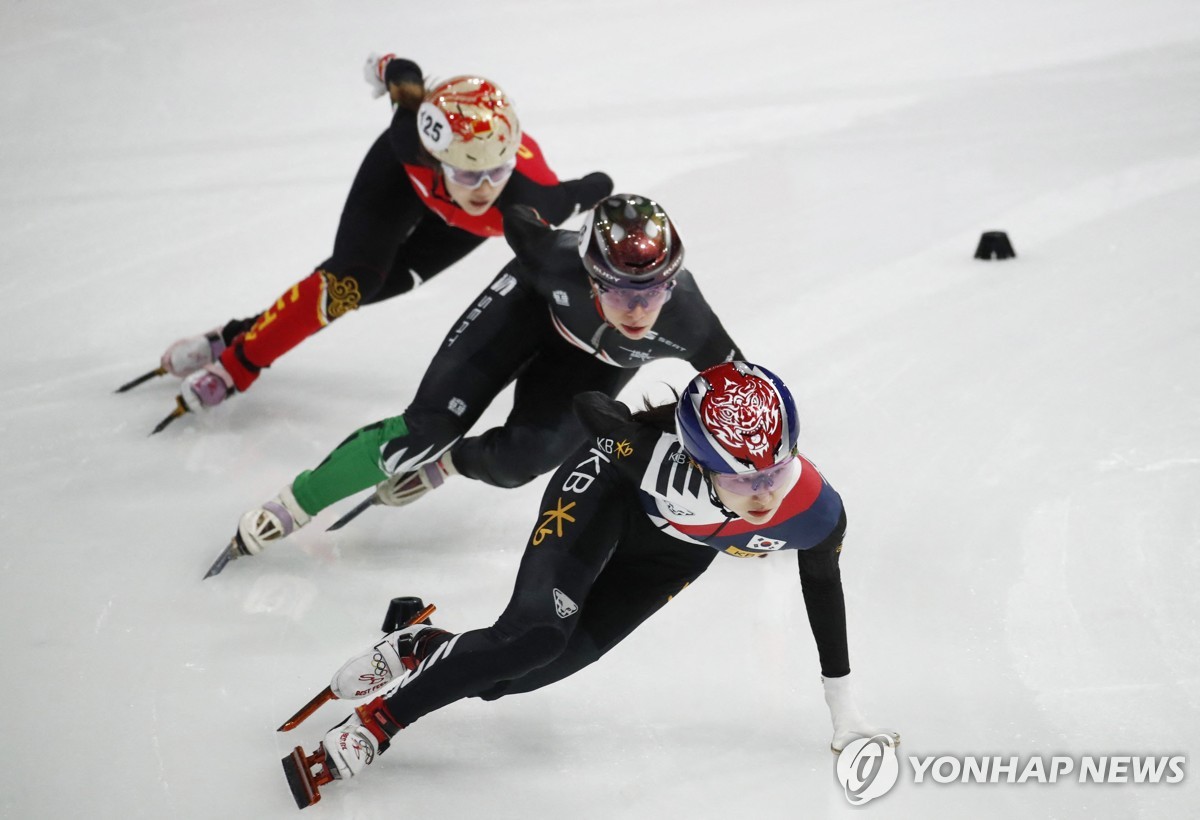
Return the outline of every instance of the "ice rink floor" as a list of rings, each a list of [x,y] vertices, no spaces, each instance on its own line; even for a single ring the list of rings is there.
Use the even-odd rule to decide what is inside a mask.
[[[457,631],[489,624],[503,608],[543,486],[501,490],[458,479],[407,510],[372,510],[344,531],[324,532],[349,501],[275,549],[200,581],[245,510],[264,501],[360,425],[403,411],[443,333],[508,257],[498,240],[413,294],[358,312],[286,356],[246,395],[149,438],[177,389],[163,379],[118,397],[112,389],[153,366],[170,341],[262,309],[328,255],[344,197],[360,159],[390,118],[360,76],[368,51],[396,50],[438,77],[477,71],[501,82],[561,177],[606,169],[620,188],[654,196],[669,210],[687,244],[688,266],[747,355],[785,377],[801,403],[802,448],[845,497],[851,525],[842,558],[854,674],[863,711],[904,735],[896,789],[859,809],[850,806],[834,773],[829,720],[793,560],[725,559],[599,664],[550,689],[493,703],[459,702],[412,725],[358,782],[332,785],[305,817],[556,818],[1147,818],[1194,816],[1200,712],[1200,253],[1200,15],[1191,0],[1015,0],[1001,5],[930,0],[549,3],[201,2],[8,2],[0,6],[0,241],[2,499],[0,816],[15,818],[294,817],[278,760],[298,743],[310,749],[348,708],[330,704],[290,736],[274,728],[325,684],[342,660],[374,640],[390,597],[415,594],[439,605],[438,624]],[[916,783],[907,756],[1184,756],[1183,783]],[[648,366],[623,396],[633,402],[691,378],[684,362]],[[1007,230],[1019,257],[999,263],[971,258],[981,231]],[[484,422],[504,419],[503,397]]]

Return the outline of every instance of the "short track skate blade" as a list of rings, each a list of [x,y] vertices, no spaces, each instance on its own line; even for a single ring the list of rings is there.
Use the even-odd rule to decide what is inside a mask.
[[[328,769],[326,762],[324,749],[320,748],[311,756],[306,757],[302,747],[297,746],[291,754],[280,760],[293,796],[299,809],[303,809],[321,800],[319,787],[334,780]],[[315,776],[312,772],[313,765],[319,765],[320,769]]]
[[[167,374],[167,370],[163,367],[159,367],[128,382],[119,387],[115,392],[118,393],[123,393],[150,380]]]
[[[227,564],[239,557],[240,553],[236,536],[235,536],[217,558],[204,576],[204,579],[214,576],[223,571]]]
[[[290,731],[298,726],[315,712],[321,706],[328,701],[337,699],[331,688],[327,687],[278,728],[276,732],[283,732]]]
[[[370,507],[376,504],[380,503],[375,495],[373,494],[361,502],[327,528],[327,532],[337,530],[343,527]]]
[[[175,409],[156,425],[149,435],[154,435],[159,433],[175,420],[190,412],[183,400],[182,396],[177,396],[176,401],[177,405]]]

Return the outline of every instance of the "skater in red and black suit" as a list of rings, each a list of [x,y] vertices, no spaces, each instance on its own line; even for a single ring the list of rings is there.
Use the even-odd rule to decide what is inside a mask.
[[[742,361],[710,367],[693,380],[679,401],[637,413],[599,393],[584,394],[576,399],[576,409],[594,439],[571,456],[550,480],[520,566],[510,603],[493,626],[456,634],[423,624],[400,629],[345,664],[334,676],[330,689],[340,698],[363,698],[390,686],[391,692],[364,705],[326,735],[322,744],[330,773],[339,780],[356,775],[387,747],[397,733],[421,717],[467,696],[488,700],[533,691],[576,672],[601,657],[703,573],[718,554],[758,558],[795,551],[803,596],[817,649],[833,730],[831,748],[838,753],[856,738],[882,736],[879,742],[894,746],[899,736],[868,723],[856,706],[851,693],[844,600],[838,564],[847,520],[840,495],[797,449],[799,424],[793,400],[784,383],[764,368]]]
[[[536,141],[521,129],[514,108],[503,91],[491,81],[475,76],[455,77],[427,90],[417,63],[389,55],[369,58],[365,74],[379,95],[389,94],[396,107],[391,126],[378,138],[365,157],[347,197],[330,258],[284,292],[271,306],[253,318],[233,320],[207,333],[177,341],[162,355],[161,367],[184,380],[180,397],[190,411],[216,406],[234,393],[246,391],[267,367],[311,335],[354,310],[407,292],[453,265],[488,238],[503,235],[503,210],[515,205],[533,206],[547,222],[558,224],[612,192],[612,181],[600,171],[576,180],[560,181],[546,162]]]

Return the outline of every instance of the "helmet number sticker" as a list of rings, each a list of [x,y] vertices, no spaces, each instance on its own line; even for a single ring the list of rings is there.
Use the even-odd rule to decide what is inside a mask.
[[[578,238],[578,252],[580,257],[584,258],[587,253],[591,239],[591,235],[595,217],[594,210],[589,210],[586,214],[582,224],[579,229]]]
[[[426,149],[432,152],[440,152],[445,150],[450,146],[453,136],[449,122],[445,114],[441,109],[429,102],[423,102],[420,107],[417,114],[419,136]]]

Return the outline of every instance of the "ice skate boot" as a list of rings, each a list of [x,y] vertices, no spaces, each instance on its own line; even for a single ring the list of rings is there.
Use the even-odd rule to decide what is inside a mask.
[[[311,517],[297,502],[289,485],[280,491],[279,495],[259,507],[244,514],[233,537],[211,566],[204,578],[212,577],[220,573],[232,561],[245,556],[258,554],[270,543],[280,540],[311,521]]]
[[[226,347],[220,327],[204,334],[177,340],[161,355],[159,367],[129,381],[117,388],[116,393],[124,393],[152,379],[166,375],[173,375],[179,378],[185,378],[206,365],[216,362],[221,353]],[[187,409],[185,404],[179,413],[186,413]]]
[[[299,746],[281,762],[292,793],[298,807],[303,809],[320,800],[320,787],[335,780],[346,780],[359,774],[390,746],[390,741],[404,726],[393,718],[382,698],[377,698],[369,703],[357,708],[347,720],[330,730],[312,755],[306,755]]]
[[[254,555],[259,553],[269,544],[284,538],[311,521],[311,517],[299,504],[292,492],[291,485],[287,485],[277,496],[243,515],[239,522],[236,539],[244,549],[246,555]]]
[[[205,366],[216,362],[226,345],[221,334],[222,329],[218,327],[200,335],[180,339],[171,344],[160,358],[160,365],[165,372],[182,379]]]
[[[375,693],[419,666],[433,652],[453,638],[450,632],[421,623],[400,629],[389,634],[373,647],[349,660],[334,674],[329,688],[338,699],[359,699]]]
[[[180,398],[188,411],[197,412],[216,406],[237,392],[232,378],[219,360],[210,364],[206,364],[186,377],[181,385]]]
[[[358,504],[327,528],[331,532],[342,528],[370,508],[378,505],[403,506],[411,503],[431,490],[441,486],[447,477],[458,474],[453,465],[448,452],[435,463],[423,465],[415,470],[394,475],[377,485],[375,492]]]
[[[395,507],[408,505],[444,483],[446,478],[457,474],[452,462],[450,454],[446,453],[437,461],[423,465],[412,471],[393,475],[378,485],[375,494],[378,503]]]
[[[331,774],[337,779],[348,779],[357,775],[373,762],[376,756],[388,748],[392,737],[404,728],[391,714],[382,698],[378,698],[356,708],[353,714],[345,721],[328,732],[322,742]]]

